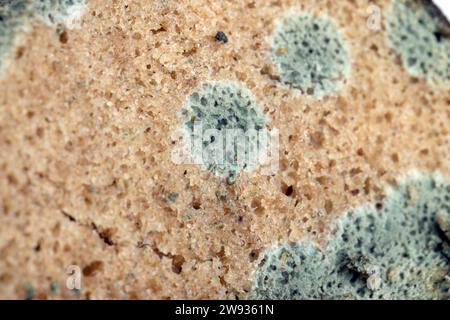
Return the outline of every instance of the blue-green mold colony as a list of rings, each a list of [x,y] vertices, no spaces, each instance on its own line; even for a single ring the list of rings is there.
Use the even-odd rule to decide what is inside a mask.
[[[267,252],[257,272],[252,298],[264,299],[450,299],[450,265],[449,228],[450,206],[450,184],[438,175],[420,176],[416,175],[389,192],[388,196],[380,203],[373,206],[357,207],[338,222],[336,232],[331,238],[326,249],[321,249],[311,242],[303,242],[283,245]]]
[[[258,147],[258,142],[250,136],[245,137],[234,144],[232,148],[228,148],[225,155],[226,141],[225,131],[235,129],[243,133],[253,130],[257,132],[265,128],[266,120],[262,109],[251,94],[249,90],[235,82],[220,81],[204,83],[204,84],[190,95],[182,111],[185,128],[192,139],[203,139],[199,149],[193,146],[190,152],[197,163],[202,163],[206,169],[218,176],[226,177],[229,183],[233,183],[241,170],[250,170],[254,168],[254,163],[248,160],[248,151]],[[210,135],[204,134],[198,138],[193,126],[197,124],[202,127],[203,133],[210,129],[217,130]],[[222,147],[226,158],[222,161],[216,161],[217,149]],[[242,160],[238,161],[237,155],[243,155]]]
[[[403,64],[410,74],[417,77],[423,77],[432,82],[440,82],[450,80],[450,26],[439,10],[427,1],[405,1],[393,0],[387,21],[387,36],[391,45],[400,57]]]
[[[0,67],[2,66],[2,62],[9,53],[14,45],[16,37],[20,32],[24,31],[29,23],[31,19],[39,19],[44,21],[49,24],[63,23],[66,19],[70,17],[74,10],[84,5],[84,0],[0,0]]]
[[[77,10],[84,5],[84,0],[33,0],[33,9],[39,17],[48,23],[62,23],[71,16],[73,12]]]
[[[347,51],[343,39],[334,23],[325,17],[317,17],[307,14],[297,16],[287,17],[281,24],[277,25],[273,36],[271,57],[278,69],[281,82],[304,93],[318,97],[324,96],[340,90],[344,80],[348,74],[350,65]]]

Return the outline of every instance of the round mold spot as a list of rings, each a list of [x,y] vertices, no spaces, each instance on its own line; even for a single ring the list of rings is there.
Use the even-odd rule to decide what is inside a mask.
[[[70,19],[78,15],[82,12],[85,5],[85,0],[40,0],[38,1],[34,1],[32,9],[36,14],[39,17],[44,21],[49,24],[54,24],[61,23],[70,22]]]
[[[190,153],[195,163],[200,164],[206,169],[218,176],[226,178],[229,183],[234,183],[238,174],[243,170],[250,171],[257,167],[259,155],[265,150],[260,138],[265,132],[266,118],[261,107],[248,89],[236,82],[228,81],[217,81],[204,83],[190,94],[182,110],[184,128],[187,133]]]
[[[450,24],[440,10],[429,1],[417,0],[419,1],[405,1],[393,0],[387,18],[387,39],[393,49],[399,56],[405,69],[413,76],[424,78],[431,83],[440,83],[450,80]]]
[[[328,17],[306,14],[286,17],[282,22],[277,24],[273,35],[271,57],[278,70],[281,82],[306,94],[317,97],[323,97],[340,90],[349,72],[350,66],[348,54],[344,40],[337,27]]]

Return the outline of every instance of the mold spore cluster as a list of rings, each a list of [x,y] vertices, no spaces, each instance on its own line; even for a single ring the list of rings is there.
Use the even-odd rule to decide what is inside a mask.
[[[84,5],[84,0],[35,0],[33,3],[33,9],[39,17],[48,23],[52,24],[57,23],[62,23],[68,19],[72,16],[77,14],[81,10]]]
[[[219,176],[226,176],[229,182],[234,182],[237,176],[241,170],[250,171],[257,166],[255,159],[265,151],[259,140],[245,135],[235,143],[232,150],[226,149],[230,139],[219,138],[215,133],[204,135],[203,131],[210,130],[222,131],[239,129],[244,133],[250,130],[260,131],[264,128],[266,120],[261,108],[248,91],[236,83],[222,81],[205,83],[189,96],[182,112],[184,119],[184,126],[190,136],[190,150],[195,163],[201,163],[208,170]],[[278,69],[282,83],[299,90],[303,93],[317,97],[321,97],[339,91],[349,71],[349,59],[343,40],[334,23],[326,17],[319,17],[308,14],[300,15],[286,18],[275,30],[272,41],[272,58]],[[228,38],[221,32],[217,32],[215,39],[228,42]],[[199,137],[194,129],[196,122],[200,122],[202,130]],[[201,140],[201,144],[191,143]]]
[[[191,145],[191,153],[196,162],[201,164],[216,175],[226,177],[230,183],[234,182],[241,169],[248,171],[254,169],[257,164],[257,158],[263,147],[259,139],[259,133],[265,128],[266,120],[262,109],[248,90],[236,82],[218,81],[204,84],[189,96],[182,112],[184,119],[185,128],[190,137]]]
[[[450,299],[450,251],[449,247],[450,195],[450,184],[438,175],[426,176],[417,175],[393,189],[384,201],[373,206],[362,206],[351,211],[338,222],[326,248],[322,249],[310,242],[304,242],[281,245],[267,252],[258,269],[252,297],[260,299]]]
[[[439,10],[429,1],[419,0],[421,1],[408,1],[393,0],[387,20],[387,36],[390,43],[393,48],[400,57],[404,66],[412,76],[423,77],[432,82],[437,82],[448,81],[450,78],[450,24]]]
[[[2,65],[2,60],[8,55],[15,43],[17,37],[19,33],[26,30],[31,20],[38,19],[52,25],[61,24],[75,15],[84,7],[84,0],[2,0],[0,3],[0,68]]]
[[[278,69],[281,82],[306,94],[318,97],[328,95],[339,90],[348,74],[350,66],[347,50],[343,39],[336,26],[329,18],[314,16],[310,14],[303,14],[288,17],[276,27],[272,40],[272,48],[271,57]]]

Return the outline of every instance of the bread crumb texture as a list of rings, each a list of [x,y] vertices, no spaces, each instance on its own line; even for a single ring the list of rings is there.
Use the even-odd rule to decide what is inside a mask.
[[[433,26],[431,18],[416,26],[405,41],[399,40],[414,15],[425,16],[421,6],[403,6],[387,0],[373,1],[383,15],[378,29],[368,28],[368,1],[239,0],[127,1],[85,0],[82,7],[78,1],[2,1],[0,7],[0,43],[2,71],[0,85],[0,297],[10,299],[147,299],[279,297],[437,297],[443,297],[442,272],[448,267],[439,250],[429,249],[438,242],[438,234],[430,228],[436,218],[443,234],[448,233],[448,184],[442,181],[450,177],[449,141],[450,95],[444,52],[448,38],[445,32],[429,38],[433,58],[428,59],[426,51],[409,56],[410,41],[416,41]],[[179,129],[188,130],[186,118],[195,114],[194,104],[212,127],[214,123],[214,88],[224,88],[230,93],[242,92],[241,97],[257,115],[243,118],[249,124],[279,131],[279,170],[269,175],[261,174],[259,166],[233,168],[240,176],[231,184],[217,173],[230,173],[230,167],[218,168],[172,161],[171,152],[184,143],[171,134]],[[294,257],[288,261],[298,261],[304,252],[307,265],[297,264],[297,268],[317,268],[294,277],[297,269],[289,266],[270,273],[268,269],[284,250]],[[429,74],[441,79],[439,83],[408,68],[408,56],[417,59],[416,67],[424,62]],[[221,113],[232,126],[237,110],[224,97]],[[76,27],[68,23],[72,3],[83,10]],[[406,183],[396,180],[413,169],[423,173],[423,177]],[[391,7],[402,11],[392,25]],[[396,279],[396,266],[400,267],[398,282],[388,280],[387,271]],[[295,41],[314,39],[308,49]],[[311,282],[297,289],[296,278]],[[408,279],[417,279],[416,287],[408,287]],[[338,41],[326,46],[326,35]],[[389,235],[385,225],[388,221],[395,234]],[[429,177],[430,172],[439,172],[443,178]],[[326,270],[332,272],[328,281],[323,277]],[[207,97],[207,107],[201,103],[201,96]],[[263,283],[265,273],[273,284]],[[292,68],[304,68],[297,76]],[[42,8],[43,15],[29,7]],[[385,242],[392,238],[392,250]],[[78,273],[80,282],[71,282]],[[335,268],[343,266],[342,275]]]

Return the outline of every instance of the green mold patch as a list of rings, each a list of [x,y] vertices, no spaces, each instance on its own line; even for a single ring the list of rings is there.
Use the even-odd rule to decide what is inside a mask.
[[[424,78],[433,83],[438,83],[450,80],[450,25],[438,8],[433,5],[430,1],[418,0],[420,1],[405,1],[393,0],[387,19],[387,37],[392,47],[400,57],[403,65],[411,75]]]
[[[235,82],[219,81],[204,84],[190,95],[182,111],[184,127],[189,137],[190,151],[195,163],[202,164],[204,168],[219,176],[227,178],[229,183],[233,183],[241,170],[249,171],[257,167],[257,159],[262,147],[260,135],[265,132],[266,119],[262,109],[249,90]]]
[[[52,24],[59,23],[63,23],[68,20],[77,15],[83,10],[84,6],[84,0],[34,0],[33,3],[33,10],[35,14],[46,22]]]
[[[306,94],[318,97],[325,96],[340,90],[349,71],[350,65],[347,50],[343,39],[336,25],[326,17],[318,17],[308,14],[288,17],[276,26],[272,41],[272,51],[271,56],[274,63],[277,67],[281,82]]]
[[[307,241],[282,245],[267,251],[256,273],[256,279],[251,297],[258,299],[450,299],[450,248],[449,243],[450,183],[437,174],[426,176],[415,174],[390,192],[382,202],[372,205],[359,207],[349,212],[339,220],[333,229],[326,248],[322,249],[313,243]]]
[[[30,22],[34,20],[40,20],[50,25],[54,25],[63,24],[69,21],[73,17],[79,15],[84,6],[84,0],[0,0],[0,69],[2,68],[3,62],[8,56],[13,47],[15,46],[17,38],[21,32],[26,31],[29,27]]]

